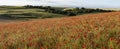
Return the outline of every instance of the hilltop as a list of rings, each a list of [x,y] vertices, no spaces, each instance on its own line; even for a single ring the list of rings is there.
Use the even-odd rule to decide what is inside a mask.
[[[111,12],[107,13],[91,14],[80,15],[82,16],[67,17],[59,18],[41,19],[36,20],[21,22],[14,22],[6,24],[2,23],[1,25],[0,23],[0,48],[3,49],[36,49],[84,49],[82,48],[89,49],[94,49],[92,48],[99,49],[105,49],[103,48],[110,49],[119,49],[120,43],[120,38],[119,40],[120,34],[120,12]]]

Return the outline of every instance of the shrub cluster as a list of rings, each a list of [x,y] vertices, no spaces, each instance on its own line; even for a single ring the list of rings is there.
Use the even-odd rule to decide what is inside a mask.
[[[80,14],[89,13],[102,12],[112,12],[112,10],[105,10],[97,8],[97,9],[83,8],[85,7],[80,8],[76,7],[77,8],[59,8],[48,6],[37,6],[27,5],[23,7],[30,8],[34,8],[45,9],[46,12],[53,13],[66,15],[71,16],[79,15]]]

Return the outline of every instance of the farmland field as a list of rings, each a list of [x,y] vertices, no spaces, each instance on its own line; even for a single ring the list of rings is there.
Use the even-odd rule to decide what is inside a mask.
[[[1,23],[0,26],[0,49],[119,49],[120,47],[120,12],[109,12],[107,13],[88,14],[79,16],[70,17],[56,18],[44,19],[30,20],[32,21],[18,22],[5,23]]]
[[[34,18],[35,19],[39,18],[38,19],[50,18],[57,17],[62,17],[66,15],[57,14],[45,12],[45,10],[43,9],[29,8],[28,9],[24,7],[20,6],[0,6],[0,19],[1,21],[0,22],[10,22],[12,21],[23,20],[21,21],[25,20],[29,20]],[[7,20],[8,21],[6,21],[6,20]]]

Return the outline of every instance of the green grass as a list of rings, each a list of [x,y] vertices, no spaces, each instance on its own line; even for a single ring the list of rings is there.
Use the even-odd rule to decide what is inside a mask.
[[[9,19],[24,19],[28,18],[26,19],[37,18],[42,18],[40,19],[47,18],[61,17],[66,15],[56,14],[45,12],[45,10],[43,9],[28,9],[23,7],[15,6],[1,6],[0,9],[0,13],[1,17],[12,17]]]

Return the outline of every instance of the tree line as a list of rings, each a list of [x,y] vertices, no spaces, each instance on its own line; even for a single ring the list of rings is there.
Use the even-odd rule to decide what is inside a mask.
[[[112,10],[105,10],[97,8],[98,9],[85,8],[84,7],[80,8],[76,7],[77,8],[59,8],[48,6],[37,6],[27,5],[23,7],[28,8],[34,8],[43,9],[47,12],[52,13],[61,14],[71,16],[75,16],[80,14],[89,13],[102,12],[112,12]]]

